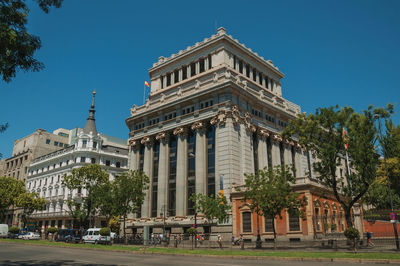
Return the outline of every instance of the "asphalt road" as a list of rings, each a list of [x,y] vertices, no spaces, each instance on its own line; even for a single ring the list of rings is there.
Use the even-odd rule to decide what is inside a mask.
[[[355,263],[322,262],[305,261],[267,260],[253,260],[217,258],[206,257],[163,255],[139,254],[121,252],[103,251],[70,248],[41,246],[18,244],[0,243],[0,265],[42,265],[46,266],[55,265],[172,265],[208,266],[215,265],[220,266],[227,265],[232,266],[243,265],[247,266],[258,265],[281,265],[285,266],[300,265],[314,266],[321,265],[358,265]]]

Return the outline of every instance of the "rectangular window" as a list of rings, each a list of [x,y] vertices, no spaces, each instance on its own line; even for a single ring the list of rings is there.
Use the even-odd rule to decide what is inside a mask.
[[[300,231],[300,223],[298,210],[293,209],[289,209],[288,211],[289,219],[289,231]]]
[[[176,211],[175,207],[176,201],[176,178],[177,156],[177,137],[175,136],[171,136],[170,141],[169,162],[169,169],[168,190],[168,207],[169,215],[171,216],[175,216]]]
[[[119,168],[120,168],[121,165],[120,162],[116,162],[116,167]]]
[[[83,140],[82,145],[83,148],[86,148],[87,144],[87,140]]]
[[[171,85],[171,75],[169,72],[167,75],[167,83],[166,81],[167,84],[166,85],[167,87]]]
[[[196,70],[195,63],[191,63],[190,65],[191,73],[191,77],[195,76],[196,74]]]
[[[94,164],[96,163],[96,159],[95,158],[91,158],[91,163]]]
[[[110,166],[110,160],[106,160],[106,166]]]
[[[273,232],[273,217],[269,215],[265,215],[267,216],[264,216],[265,224],[265,232]]]
[[[239,61],[239,71],[242,75],[243,73],[243,63],[240,59]]]
[[[242,220],[243,228],[243,232],[250,232],[252,231],[251,220],[251,212],[244,212],[242,213],[243,221]]]
[[[174,73],[174,83],[178,83],[179,81],[179,72],[177,69]]]
[[[212,59],[211,55],[208,55],[208,69],[211,69],[212,67]]]
[[[46,144],[50,144],[50,139],[46,139]]]
[[[214,126],[210,126],[207,130],[207,135],[206,133],[207,141],[207,195],[211,196],[212,195],[216,195],[215,186],[215,128]]]
[[[54,143],[54,146],[58,146],[58,142],[56,140]]]
[[[60,142],[59,145],[59,147],[63,147],[63,143]]]
[[[257,75],[257,71],[254,67],[253,69],[253,81],[256,81]]]
[[[246,64],[246,75],[249,79],[250,75],[250,68],[248,64]]]
[[[195,165],[196,143],[196,134],[194,131],[190,131],[188,135],[188,163],[187,184],[187,188],[188,202],[187,200],[188,215],[192,215],[195,213],[194,210],[194,206],[193,202],[189,199],[192,194],[195,194]]]
[[[80,160],[80,162],[84,163],[86,160],[86,158],[85,157],[81,157]]]
[[[158,191],[158,173],[159,159],[160,143],[159,141],[155,141],[153,145],[153,167],[152,186],[151,211],[151,217],[157,217],[157,212],[158,210],[157,205],[158,197],[157,199]]]
[[[97,147],[97,142],[93,142],[93,148],[96,149]]]
[[[205,70],[205,60],[204,59],[200,59],[199,63],[200,73],[204,72]]]
[[[188,79],[187,78],[187,66],[184,66],[182,69],[182,80]]]

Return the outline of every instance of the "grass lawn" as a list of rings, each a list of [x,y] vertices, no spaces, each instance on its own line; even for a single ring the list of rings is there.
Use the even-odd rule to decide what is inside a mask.
[[[153,247],[144,248],[141,246],[132,246],[116,245],[108,246],[104,245],[82,244],[69,244],[61,242],[51,242],[43,240],[34,240],[4,239],[0,239],[0,242],[7,243],[20,243],[34,245],[58,246],[63,247],[86,248],[105,250],[129,251],[145,253],[155,253],[170,254],[203,255],[226,256],[243,256],[266,257],[306,258],[345,259],[380,259],[385,260],[389,259],[396,260],[400,260],[400,253],[372,252],[359,253],[355,254],[351,252],[318,252],[296,251],[265,251],[243,250],[234,250],[228,249],[224,250],[212,249],[211,250],[205,249],[198,249],[192,250],[188,249]]]

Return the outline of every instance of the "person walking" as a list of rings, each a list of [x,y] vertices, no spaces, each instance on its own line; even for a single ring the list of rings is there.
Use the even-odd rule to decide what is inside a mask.
[[[235,238],[233,234],[232,235],[232,240],[231,238],[232,246],[236,245],[235,244]]]
[[[374,243],[372,241],[372,232],[367,232],[367,246],[372,247],[374,247]]]
[[[222,249],[222,236],[218,234],[217,238],[217,242],[218,244],[220,249]]]

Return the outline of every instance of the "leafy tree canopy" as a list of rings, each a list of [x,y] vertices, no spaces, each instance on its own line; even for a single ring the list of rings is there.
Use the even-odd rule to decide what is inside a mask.
[[[18,180],[12,177],[0,177],[0,221],[4,221],[5,219],[6,214],[9,208],[15,204],[18,197],[18,196],[26,191],[24,182],[20,180]]]
[[[336,106],[327,108],[318,108],[314,114],[300,114],[297,119],[290,122],[283,134],[285,138],[297,137],[300,143],[308,149],[316,152],[317,161],[313,165],[314,170],[318,173],[319,182],[333,192],[335,197],[344,209],[347,223],[350,228],[353,223],[351,217],[351,208],[367,191],[370,185],[374,181],[379,160],[379,156],[376,147],[376,142],[378,135],[378,131],[376,126],[375,109],[371,106],[366,110],[358,113],[349,107],[340,108]],[[348,154],[350,158],[350,167],[352,170],[350,175],[346,174],[346,179],[337,175],[337,167],[341,166],[341,162],[346,156],[345,144],[348,144]],[[343,129],[347,129],[348,136],[346,139],[343,134]],[[389,105],[385,110],[389,112],[391,107]]]
[[[13,77],[15,77],[18,69],[26,71],[38,71],[44,68],[43,64],[34,58],[34,54],[41,46],[40,38],[28,32],[26,26],[28,19],[29,9],[26,3],[26,0],[0,0],[0,75],[5,82],[10,82]],[[51,7],[60,7],[63,0],[35,0],[43,11],[48,13]]]

